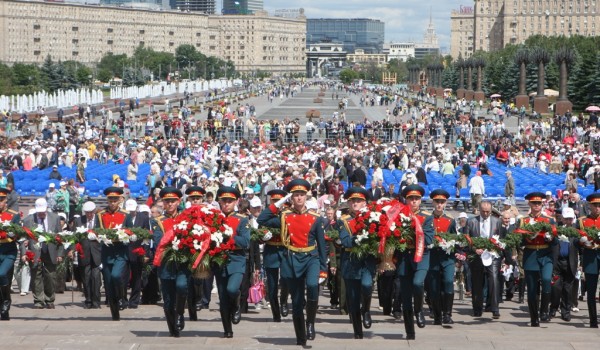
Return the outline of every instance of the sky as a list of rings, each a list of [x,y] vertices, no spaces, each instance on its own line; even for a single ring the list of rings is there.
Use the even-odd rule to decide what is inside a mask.
[[[429,1],[419,0],[374,0],[370,1],[360,0],[296,0],[292,2],[288,0],[264,0],[264,8],[272,14],[274,10],[280,9],[303,8],[307,18],[362,18],[379,19],[385,23],[385,42],[393,42],[407,41],[420,42],[429,23],[429,15],[431,11],[432,20],[438,37],[439,45],[449,51],[450,45],[450,14],[453,9],[458,10],[461,5],[473,7],[473,0],[433,0]]]

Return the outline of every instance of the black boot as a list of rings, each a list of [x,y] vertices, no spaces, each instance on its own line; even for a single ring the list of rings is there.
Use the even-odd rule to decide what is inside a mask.
[[[297,341],[297,345],[306,346],[307,340],[304,318],[304,314],[300,316],[293,316],[293,323]]]
[[[357,339],[363,339],[363,330],[362,328],[363,324],[361,324],[361,314],[360,312],[356,312],[354,313],[353,313],[351,318],[354,334],[354,338]]]
[[[282,285],[281,291],[280,298],[279,302],[281,310],[281,316],[283,317],[287,317],[289,312],[288,307],[287,298],[288,300],[288,291],[287,287],[283,286]]]
[[[194,301],[195,311],[200,311],[202,308],[202,294],[203,294],[202,290],[202,286],[203,285],[194,283],[193,285],[194,297]]]
[[[281,322],[281,317],[279,301],[276,299],[274,299],[271,303],[271,309],[273,317],[273,321],[278,323]]]
[[[179,332],[176,326],[175,325],[174,313],[170,310],[164,310],[164,312],[168,327],[170,336],[177,337],[179,337]]]
[[[179,293],[176,297],[176,322],[175,324],[178,330],[180,331],[184,329],[185,325],[184,311],[185,309],[187,296],[180,296]]]
[[[452,319],[452,310],[453,306],[454,294],[447,293],[443,293],[443,311],[442,324],[452,324],[454,323]]]
[[[550,296],[552,295],[549,293],[542,293],[541,297],[540,314],[540,320],[543,322],[548,322],[550,321],[549,310]]]
[[[362,321],[364,328],[368,329],[371,328],[372,322],[370,311],[371,302],[372,298],[371,295],[364,295],[362,299],[363,304],[362,305]]]
[[[9,312],[11,304],[10,287],[8,286],[3,286],[1,287],[0,288],[0,320],[10,320],[10,317]]]
[[[119,321],[120,319],[119,304],[119,300],[118,300],[114,298],[110,298],[109,303],[110,310],[111,312],[111,316],[113,321]]]
[[[590,322],[590,328],[598,328],[597,307],[597,305],[594,297],[592,296],[591,300],[588,300],[588,307]]]
[[[232,311],[232,318],[231,320],[233,324],[238,324],[241,320],[240,298],[240,297],[240,296],[239,292],[236,298],[234,298],[234,303]]]
[[[437,296],[430,298],[430,300],[434,321],[433,324],[436,325],[442,325],[442,309],[441,296],[440,294],[438,298]]]
[[[318,305],[318,301],[314,300],[307,300],[306,305],[306,335],[308,340],[315,340],[315,329],[314,327]]]
[[[220,309],[220,313],[224,330],[224,338],[232,338],[233,336],[232,326],[231,311],[229,310],[224,309]]]
[[[522,304],[524,303],[525,282],[523,279],[520,279],[518,285],[518,299],[517,303]]]
[[[416,323],[419,328],[424,328],[426,324],[425,323],[425,318],[423,314],[423,293],[416,293],[414,297],[414,312],[416,320]]]
[[[197,321],[197,317],[196,300],[200,298],[199,294],[196,294],[197,292],[195,284],[192,279],[190,279],[191,283],[187,286],[192,288],[188,288],[187,303],[190,321]]]
[[[530,315],[531,323],[531,327],[539,327],[538,307],[537,302],[537,297],[533,302],[528,300],[528,306]]]
[[[403,312],[404,321],[405,325],[406,339],[409,340],[414,340],[415,338],[414,318],[414,314],[413,310],[408,309],[404,309]]]

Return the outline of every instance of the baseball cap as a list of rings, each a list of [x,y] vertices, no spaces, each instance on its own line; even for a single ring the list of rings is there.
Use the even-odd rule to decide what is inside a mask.
[[[49,186],[49,188],[55,188],[55,184],[54,183],[50,183]]]
[[[82,209],[85,212],[90,212],[95,210],[96,208],[96,207],[95,203],[91,201],[88,201],[83,204]]]
[[[575,219],[575,214],[573,208],[569,208],[567,207],[562,209],[562,214],[561,214],[563,218],[571,218]]]
[[[546,191],[545,194],[547,196],[552,196],[552,192],[550,191]]]
[[[511,206],[512,205],[511,201],[507,199],[508,200],[506,200],[502,203],[505,205]]]
[[[249,203],[250,205],[250,207],[257,208],[255,207],[260,207],[262,206],[262,202],[261,201],[258,197],[255,197],[251,199]]]
[[[133,199],[128,199],[125,203],[125,209],[130,212],[132,211],[136,211],[137,209],[137,202]]]
[[[66,185],[67,183],[64,181],[62,181],[59,183],[59,187],[60,185],[61,187]]]
[[[45,198],[38,198],[35,202],[35,211],[38,213],[47,211],[47,202]]]
[[[468,218],[468,217],[467,213],[463,212],[461,212],[458,217],[459,218]]]

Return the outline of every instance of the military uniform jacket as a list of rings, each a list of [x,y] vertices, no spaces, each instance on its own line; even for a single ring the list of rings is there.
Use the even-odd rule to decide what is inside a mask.
[[[276,228],[281,228],[281,238],[284,245],[288,250],[285,262],[281,267],[281,276],[284,278],[296,278],[304,275],[309,265],[313,263],[314,259],[318,259],[319,268],[322,273],[326,273],[327,269],[326,243],[324,236],[324,228],[326,224],[326,219],[322,218],[318,214],[307,211],[301,212],[297,212],[291,209],[284,209],[280,214],[274,204],[267,208],[259,215],[258,220],[259,225]]]
[[[16,243],[14,239],[9,237],[0,241],[0,254],[5,254],[12,255],[16,256],[18,251]],[[0,220],[4,222],[9,222],[13,224],[20,224],[20,217],[19,213],[11,209],[6,210],[0,213]]]
[[[425,247],[421,261],[417,263],[414,260],[415,248],[410,248],[404,252],[396,252],[397,269],[396,271],[399,276],[405,276],[411,273],[411,271],[428,270],[430,265],[430,251],[427,247],[432,243],[434,234],[433,220],[431,215],[432,214],[426,211],[420,211],[415,214],[417,218],[421,223],[425,238]]]
[[[360,233],[356,228],[356,221],[354,217],[350,215],[345,215],[340,219],[341,223],[339,225],[340,239],[344,248],[341,254],[342,270],[342,277],[345,279],[361,279],[364,273],[370,274],[370,276],[374,276],[375,274],[377,263],[377,257],[370,255],[360,258],[352,254],[349,250],[356,245],[356,241],[353,237]]]
[[[589,274],[599,274],[600,268],[600,250],[596,249],[589,249],[584,246],[582,246],[581,261],[582,268],[584,273]],[[578,228],[582,229],[586,227],[595,227],[600,229],[600,216],[596,218],[588,217],[583,217],[578,220],[577,224]]]
[[[539,236],[532,240],[523,235],[523,244],[525,247],[523,254],[523,267],[525,271],[540,271],[540,267],[547,264],[553,264],[553,259],[551,246],[557,243],[555,238],[551,242],[547,242],[543,237]],[[552,225],[556,225],[554,218],[542,214],[539,216],[534,218],[530,216],[522,218],[518,221],[517,229],[526,224],[531,224],[535,222],[546,222]],[[548,248],[540,249],[532,249],[527,247],[537,246],[548,246]]]
[[[96,214],[95,220],[95,228],[108,229],[113,229],[120,225],[122,227],[126,227],[124,225],[127,212],[121,209],[119,209],[114,212],[110,212],[104,208]],[[117,259],[121,259],[128,260],[128,250],[127,245],[120,243],[114,243],[111,245],[102,244],[101,252],[103,264],[104,263],[112,264]]]
[[[436,271],[440,269],[440,266],[445,267],[455,264],[456,260],[454,253],[448,254],[442,249],[438,247],[430,249],[430,270]],[[437,217],[432,213],[431,218],[434,230],[434,234],[441,233],[456,234],[456,227],[454,219],[446,214],[442,214],[441,216]]]
[[[230,239],[234,239],[236,246],[235,250],[229,252],[227,264],[221,268],[226,268],[228,277],[229,276],[235,273],[245,273],[246,269],[246,252],[249,248],[250,244],[250,227],[248,218],[245,216],[234,212],[225,218],[224,223],[231,227],[234,233]]]

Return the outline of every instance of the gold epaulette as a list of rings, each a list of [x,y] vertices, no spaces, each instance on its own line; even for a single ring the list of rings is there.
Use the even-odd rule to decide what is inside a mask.
[[[432,215],[432,213],[425,210],[422,210],[417,213],[414,215],[428,216]]]

